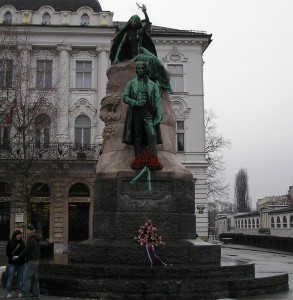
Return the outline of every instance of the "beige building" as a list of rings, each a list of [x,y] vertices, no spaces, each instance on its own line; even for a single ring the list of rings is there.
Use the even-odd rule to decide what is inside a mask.
[[[0,79],[0,207],[0,240],[7,240],[14,229],[24,227],[28,217],[42,235],[44,240],[54,243],[55,252],[61,252],[68,248],[68,243],[92,237],[92,215],[95,197],[95,170],[101,149],[104,123],[99,119],[100,104],[105,94],[107,83],[107,70],[110,66],[109,53],[112,41],[121,24],[113,21],[113,13],[102,9],[97,0],[71,1],[39,1],[6,0],[1,2],[0,13],[1,34],[10,38],[1,44]],[[176,146],[178,159],[192,172],[195,179],[195,203],[197,219],[197,231],[199,236],[207,237],[207,197],[206,174],[207,164],[205,159],[204,134],[203,63],[203,54],[211,41],[211,35],[204,32],[176,30],[153,26],[150,33],[155,44],[159,58],[170,73],[171,82],[174,93],[170,98],[176,117]],[[17,116],[27,116],[21,127],[16,121]],[[24,103],[22,113],[19,108],[20,103]]]

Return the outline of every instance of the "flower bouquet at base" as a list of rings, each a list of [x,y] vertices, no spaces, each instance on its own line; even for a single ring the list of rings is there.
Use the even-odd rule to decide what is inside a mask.
[[[163,262],[157,254],[156,254],[154,246],[166,245],[163,241],[161,236],[159,236],[157,232],[157,228],[153,225],[152,220],[148,219],[145,223],[144,225],[140,226],[137,236],[134,237],[134,239],[139,245],[144,246],[144,244],[146,248],[147,258],[150,264],[151,269],[153,266],[153,260],[155,259],[160,262],[163,266],[167,266],[167,264]]]
[[[158,158],[153,153],[151,150],[146,150],[139,154],[137,155],[131,164],[131,168],[135,170],[139,170],[144,168],[146,167],[150,169],[148,170],[161,170],[163,167]]]

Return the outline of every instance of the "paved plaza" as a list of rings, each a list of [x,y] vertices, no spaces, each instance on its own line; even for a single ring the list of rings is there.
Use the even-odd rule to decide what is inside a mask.
[[[290,290],[288,291],[274,294],[242,298],[242,300],[275,300],[279,299],[284,300],[293,300],[293,292],[291,289],[293,286],[293,253],[272,250],[246,246],[229,244],[231,245],[222,245],[222,262],[226,264],[230,261],[244,263],[242,262],[254,263],[256,268],[256,276],[259,277],[283,273],[289,273],[289,284]],[[72,297],[57,297],[45,295],[42,295],[41,299],[46,300],[81,300],[81,298],[75,298],[73,294]],[[0,299],[5,299],[6,293],[4,288],[0,286]],[[231,299],[224,299],[227,300],[233,300]]]

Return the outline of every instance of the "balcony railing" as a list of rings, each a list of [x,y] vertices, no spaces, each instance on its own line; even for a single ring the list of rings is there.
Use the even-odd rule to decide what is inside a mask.
[[[37,146],[33,144],[26,147],[25,151],[22,146],[18,144],[14,144],[7,146],[0,146],[0,160],[12,160],[10,159],[20,160],[24,158],[38,160],[94,160],[98,161],[101,153],[101,145],[97,145],[93,144],[82,146],[71,143],[52,143],[50,144]]]

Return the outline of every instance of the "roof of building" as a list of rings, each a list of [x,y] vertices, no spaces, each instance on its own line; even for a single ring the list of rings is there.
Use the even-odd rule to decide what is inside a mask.
[[[290,207],[282,208],[274,210],[269,212],[270,216],[272,214],[287,213],[289,212],[293,213],[293,208],[292,206]]]
[[[190,30],[184,30],[165,27],[154,25],[152,24],[150,31],[151,38],[152,37],[158,36],[179,37],[186,37],[186,38],[190,37],[195,38],[202,38],[206,39],[206,41],[203,45],[203,53],[212,41],[212,34],[206,34],[208,33],[204,31]],[[117,27],[117,31],[119,31],[125,26],[127,22],[115,21],[114,20],[113,25]]]
[[[256,211],[252,212],[242,213],[233,217],[236,219],[237,218],[243,218],[255,216],[259,216],[260,214],[260,212],[259,211]]]
[[[80,7],[84,7],[85,6],[89,7],[95,12],[101,12],[102,10],[100,3],[96,0],[0,0],[0,7],[6,5],[11,5],[15,7],[18,11],[21,10],[39,10],[40,7],[47,5],[47,6],[51,6],[56,11],[77,11]]]

